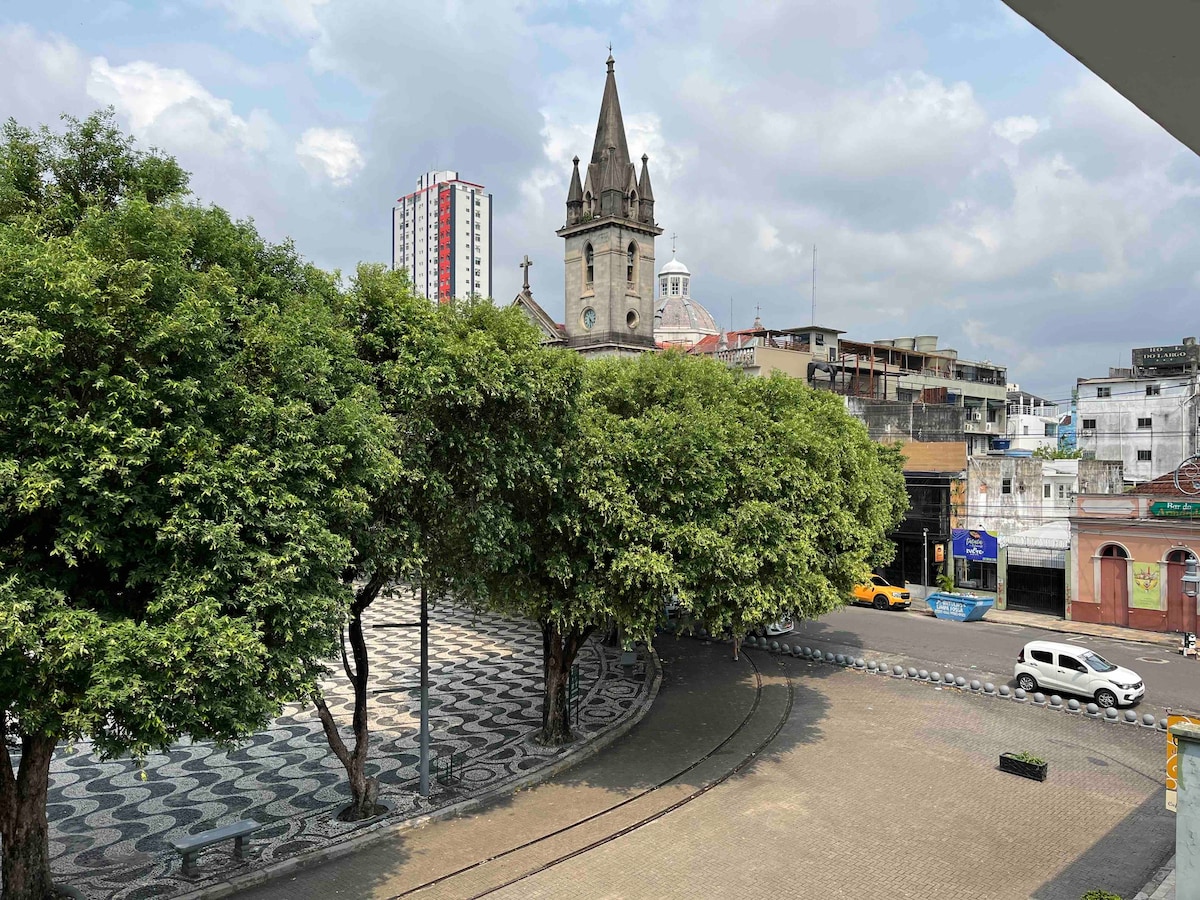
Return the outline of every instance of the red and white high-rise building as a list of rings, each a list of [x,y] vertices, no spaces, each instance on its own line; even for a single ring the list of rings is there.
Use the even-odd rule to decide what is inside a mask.
[[[483,186],[460,180],[456,171],[431,171],[418,178],[416,191],[399,199],[393,210],[393,247],[392,268],[407,271],[416,291],[429,299],[444,302],[473,295],[492,297],[492,197]]]

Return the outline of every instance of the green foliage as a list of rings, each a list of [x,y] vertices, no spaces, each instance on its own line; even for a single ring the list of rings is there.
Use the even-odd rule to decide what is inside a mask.
[[[939,567],[936,578],[936,582],[940,591],[947,593],[952,593],[954,589],[954,582],[952,577],[943,567]]]
[[[907,502],[897,451],[873,443],[834,396],[815,392],[794,378],[749,379],[712,360],[670,353],[588,362],[576,435],[569,435],[553,490],[525,490],[526,502],[516,508],[523,536],[517,547],[523,551],[491,584],[491,600],[550,624],[561,633],[584,633],[613,619],[628,636],[648,640],[662,619],[664,597],[677,593],[684,609],[713,629],[742,630],[792,613],[811,618],[841,605],[850,589],[872,566],[887,563],[893,550],[885,535],[899,521]]]
[[[1091,889],[1081,896],[1081,900],[1122,900],[1121,896],[1111,892],[1101,889]]]
[[[342,531],[362,515],[379,457],[375,438],[382,427],[371,392],[362,387],[350,337],[338,318],[334,280],[217,209],[183,204],[187,177],[170,158],[135,151],[104,114],[68,123],[60,137],[7,124],[0,153],[0,705],[10,733],[93,739],[102,753],[145,752],[186,735],[229,741],[263,725],[283,702],[308,692],[316,673],[312,661],[330,653],[348,599],[340,575],[353,550]]]
[[[1009,754],[1013,759],[1033,765],[1046,765],[1046,760],[1034,754],[1030,751],[1020,751],[1022,752]]]
[[[1082,450],[1076,449],[1069,449],[1062,447],[1049,448],[1047,447],[1038,447],[1032,453],[1033,458],[1050,460],[1059,459],[1078,459],[1082,458]]]

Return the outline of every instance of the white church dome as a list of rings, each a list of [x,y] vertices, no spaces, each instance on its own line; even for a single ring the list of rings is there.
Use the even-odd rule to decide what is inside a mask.
[[[690,272],[685,265],[674,257],[662,267],[659,272],[659,276],[674,274],[690,275]]]
[[[658,278],[659,296],[656,306],[654,324],[654,335],[656,343],[688,346],[696,344],[708,336],[720,334],[720,330],[712,315],[690,296],[690,270],[674,257],[659,270]]]

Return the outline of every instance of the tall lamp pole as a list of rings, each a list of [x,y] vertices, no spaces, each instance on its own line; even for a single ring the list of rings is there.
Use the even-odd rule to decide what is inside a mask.
[[[923,528],[923,562],[922,583],[925,589],[925,595],[928,596],[928,528]]]

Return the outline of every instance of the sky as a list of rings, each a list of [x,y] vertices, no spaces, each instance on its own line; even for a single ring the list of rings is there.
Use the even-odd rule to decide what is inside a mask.
[[[1200,159],[998,0],[688,0],[163,0],[45,0],[39,3],[0,3],[0,114],[32,126],[110,106],[139,143],[169,152],[191,173],[195,196],[253,221],[269,241],[293,240],[304,257],[350,277],[359,261],[391,262],[391,208],[425,170],[453,168],[494,195],[494,296],[507,303],[521,287],[520,258],[529,253],[533,294],[552,315],[562,318],[562,227],[573,155],[587,158],[594,135],[611,41],[631,156],[649,155],[659,226],[657,266],[670,260],[670,235],[692,274],[692,293],[725,327],[748,328],[758,312],[767,328],[812,324],[814,244],[816,321],[859,341],[927,333],[966,358],[1007,366],[1010,381],[1051,400],[1066,400],[1076,380],[1130,364],[1130,348],[1174,343],[1200,331]]]

